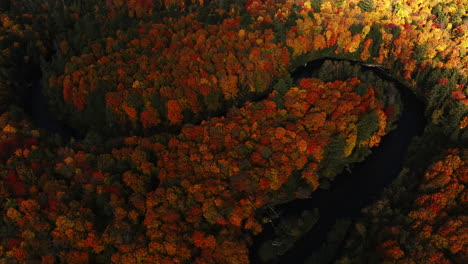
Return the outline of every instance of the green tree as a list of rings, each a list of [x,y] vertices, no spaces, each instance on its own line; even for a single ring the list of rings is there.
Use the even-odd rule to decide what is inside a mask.
[[[379,117],[376,111],[372,111],[364,116],[358,121],[357,126],[357,142],[361,142],[361,141],[369,139],[372,134],[378,130],[379,124]]]
[[[370,12],[374,10],[374,4],[373,0],[361,0],[358,4],[358,5],[363,12]]]

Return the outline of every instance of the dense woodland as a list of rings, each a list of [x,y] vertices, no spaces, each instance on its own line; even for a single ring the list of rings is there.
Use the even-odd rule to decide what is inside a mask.
[[[316,189],[332,185],[334,178],[349,164],[363,161],[396,125],[403,108],[399,91],[389,82],[372,73],[361,71],[360,65],[366,65],[402,83],[425,103],[425,116],[428,122],[423,135],[413,140],[402,173],[358,219],[338,221],[327,242],[307,259],[312,263],[466,263],[468,236],[466,212],[468,164],[468,88],[468,6],[465,0],[441,1],[305,0],[194,1],[161,0],[6,0],[0,3],[0,263],[250,263],[249,253],[252,237],[261,233],[271,208],[291,200],[312,197]],[[44,129],[32,119],[31,98],[32,89],[42,89],[50,111],[60,122],[75,131],[72,139]],[[325,61],[312,77],[295,80],[291,74],[301,65],[322,58],[341,59],[347,62]],[[290,220],[299,229],[309,229],[318,216],[307,211],[300,219],[285,220],[285,234]]]

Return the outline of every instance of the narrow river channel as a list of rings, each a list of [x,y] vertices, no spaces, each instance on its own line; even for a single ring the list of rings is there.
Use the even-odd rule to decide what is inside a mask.
[[[362,209],[371,203],[385,187],[389,185],[400,173],[408,147],[414,137],[422,134],[425,126],[424,105],[407,87],[395,82],[396,86],[399,90],[403,103],[403,109],[396,128],[385,136],[377,148],[372,149],[372,154],[365,161],[353,165],[350,172],[345,170],[334,179],[329,190],[318,189],[310,199],[299,199],[277,206],[276,210],[284,216],[293,214],[297,215],[306,210],[319,209],[319,219],[312,229],[283,256],[268,263],[302,264],[312,251],[320,247],[325,240],[328,232],[338,219],[343,218],[353,219],[359,216]],[[257,253],[260,245],[263,241],[273,238],[274,231],[271,224],[267,223],[264,227],[264,232],[255,238],[251,250],[251,262],[256,264],[262,263]],[[296,81],[301,78],[308,77],[310,70],[318,65],[310,65],[300,68],[292,75]],[[386,80],[393,81],[381,72],[374,72]],[[363,70],[372,70],[374,69],[363,67]],[[320,61],[311,63],[320,64]]]
[[[277,210],[282,212],[282,215],[297,214],[305,210],[311,210],[315,208],[319,210],[319,220],[310,232],[305,235],[297,244],[282,257],[277,259],[271,263],[302,264],[307,256],[325,241],[327,233],[336,221],[341,218],[355,218],[360,215],[361,209],[370,204],[386,186],[390,184],[400,173],[408,147],[413,137],[422,134],[425,125],[424,112],[424,106],[421,101],[404,86],[396,83],[401,95],[404,107],[396,129],[385,136],[379,147],[373,149],[371,154],[365,161],[353,165],[351,172],[345,171],[336,177],[329,190],[320,189],[313,193],[310,199],[295,200],[278,206]],[[61,135],[64,139],[68,140],[76,134],[69,128],[55,119],[48,109],[46,99],[41,90],[40,80],[35,80],[30,84],[31,94],[29,101],[31,117],[36,126]],[[263,233],[254,238],[254,243],[251,247],[251,263],[262,263],[256,253],[262,241],[272,238],[274,231],[270,224],[265,224]],[[307,77],[312,68],[316,68],[323,60],[312,62],[306,67],[301,67],[292,74],[296,82],[301,78]],[[376,72],[380,76],[389,80],[383,73]]]

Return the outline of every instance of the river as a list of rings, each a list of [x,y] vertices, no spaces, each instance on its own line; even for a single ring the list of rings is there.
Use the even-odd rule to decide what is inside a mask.
[[[72,137],[77,138],[82,138],[77,136],[77,133],[67,126],[63,124],[54,117],[50,112],[47,105],[47,100],[42,91],[42,86],[39,80],[33,80],[29,85],[30,97],[26,99],[26,107],[26,112],[29,113],[32,120],[35,125],[39,128],[45,129],[47,131],[55,133],[61,136],[65,141],[69,141]]]
[[[310,199],[295,200],[277,207],[278,211],[282,211],[282,215],[297,214],[303,211],[318,208],[320,216],[318,221],[311,231],[304,236],[294,247],[283,256],[272,263],[301,264],[310,253],[324,242],[328,232],[338,218],[355,218],[360,215],[361,209],[370,204],[379,194],[388,185],[397,177],[401,170],[409,144],[414,136],[421,135],[425,126],[424,109],[422,102],[403,85],[396,83],[402,96],[404,108],[397,124],[397,128],[384,137],[379,147],[373,149],[371,155],[364,161],[352,167],[352,172],[345,171],[336,177],[329,190],[318,189]],[[40,79],[30,83],[31,97],[27,99],[26,105],[31,106],[27,110],[36,126],[59,134],[66,140],[77,136],[74,131],[54,118],[48,110],[46,99],[41,90]],[[251,255],[251,263],[262,263],[256,253],[261,242],[273,236],[273,230],[270,224],[265,224],[263,233],[254,238],[254,244],[250,247]],[[301,78],[307,77],[310,70],[320,64],[319,62],[310,62],[308,67],[301,67],[292,74],[296,82]],[[385,74],[376,70],[378,75],[385,79],[390,79]]]
[[[283,215],[298,214],[305,210],[311,210],[315,208],[319,209],[319,219],[310,232],[297,242],[291,250],[281,257],[268,263],[302,264],[312,251],[319,248],[325,240],[328,232],[338,219],[343,218],[353,219],[359,216],[362,209],[375,200],[385,187],[389,185],[399,174],[402,168],[409,145],[414,137],[422,134],[426,123],[424,116],[424,104],[406,87],[396,82],[395,86],[399,89],[403,103],[403,110],[397,124],[397,128],[387,134],[377,148],[372,149],[372,154],[364,161],[352,166],[351,172],[345,170],[334,179],[329,190],[319,189],[313,193],[311,199],[298,199],[276,207],[275,209]],[[273,239],[274,231],[271,224],[267,223],[264,227],[264,232],[255,238],[251,250],[250,258],[252,263],[262,263],[257,253],[261,243],[268,239]],[[296,81],[300,78],[307,77],[311,67],[318,67],[310,66],[300,68],[292,75]],[[363,67],[363,70],[372,70],[383,79],[392,81],[384,72],[374,69]]]

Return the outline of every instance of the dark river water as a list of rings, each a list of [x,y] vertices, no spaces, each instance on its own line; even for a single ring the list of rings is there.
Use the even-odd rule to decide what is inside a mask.
[[[328,191],[320,189],[314,192],[311,199],[295,200],[277,207],[278,211],[282,211],[282,215],[297,214],[304,210],[318,208],[320,216],[318,221],[311,231],[304,236],[295,246],[282,257],[278,259],[273,263],[301,264],[313,249],[317,249],[324,241],[328,232],[338,218],[354,218],[360,215],[361,209],[370,204],[382,190],[396,178],[401,170],[408,147],[413,137],[422,134],[425,125],[424,112],[424,105],[406,88],[401,85],[397,84],[402,97],[404,107],[397,128],[384,137],[379,147],[373,149],[371,155],[363,162],[354,165],[351,172],[345,171],[336,177]],[[31,82],[31,96],[28,100],[29,109],[32,119],[36,126],[59,134],[66,140],[76,136],[73,130],[56,120],[47,108],[46,98],[42,94],[40,80]],[[251,247],[251,254],[250,258],[252,263],[261,263],[256,253],[261,242],[273,236],[273,230],[270,224],[265,224],[263,233],[254,239],[254,243]],[[306,77],[311,68],[310,67],[301,67],[292,75],[296,81],[301,78]],[[384,74],[376,72],[383,77],[387,78]],[[314,62],[316,68],[320,62]]]
[[[70,128],[63,124],[54,117],[50,112],[47,105],[47,100],[44,95],[42,91],[42,87],[39,80],[35,80],[30,83],[30,98],[27,99],[26,105],[29,106],[29,109],[24,109],[29,113],[34,124],[38,127],[46,130],[50,132],[56,133],[63,137],[67,142],[71,137],[78,138],[77,134]]]
[[[284,255],[269,263],[302,264],[314,249],[318,249],[326,239],[327,233],[339,218],[355,218],[360,215],[361,210],[378,197],[379,193],[399,175],[409,146],[413,137],[421,135],[426,123],[424,116],[424,104],[402,84],[394,83],[400,92],[403,103],[403,110],[397,124],[397,128],[387,134],[377,148],[372,149],[372,154],[364,161],[352,166],[351,172],[344,171],[334,179],[329,190],[319,189],[313,193],[311,199],[299,199],[277,206],[276,210],[283,215],[297,215],[304,210],[311,210],[315,208],[319,209],[319,219],[315,226]],[[265,224],[263,233],[256,237],[251,248],[251,262],[256,264],[261,262],[257,252],[262,242],[268,239],[273,239],[274,231],[271,224]],[[298,69],[293,75],[295,79],[307,77],[310,66]],[[375,72],[381,77],[390,81],[392,80],[382,72]],[[363,67],[363,70],[370,70]]]

